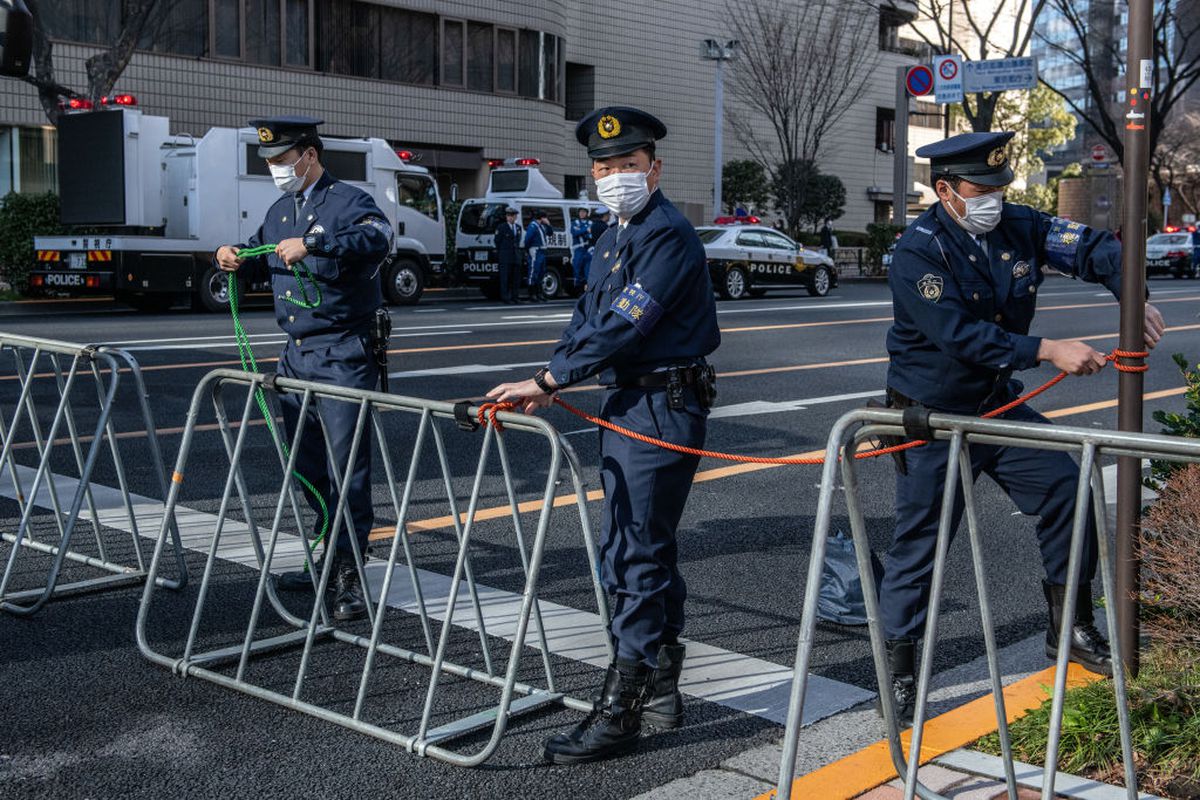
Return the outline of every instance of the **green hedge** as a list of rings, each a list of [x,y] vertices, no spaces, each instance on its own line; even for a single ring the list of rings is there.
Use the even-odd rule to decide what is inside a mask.
[[[0,206],[0,278],[9,283],[14,291],[24,292],[28,287],[29,274],[35,263],[33,240],[34,235],[57,235],[67,232],[60,222],[58,198],[56,194],[28,195],[11,193],[4,197]]]
[[[868,251],[868,263],[872,265],[881,265],[882,257],[896,240],[896,235],[904,231],[905,227],[884,223],[873,223],[868,226],[866,235]]]

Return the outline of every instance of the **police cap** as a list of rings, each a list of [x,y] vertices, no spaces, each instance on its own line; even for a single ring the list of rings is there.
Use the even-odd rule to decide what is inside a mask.
[[[265,158],[271,158],[282,154],[299,145],[311,145],[319,141],[317,126],[323,124],[323,120],[307,116],[291,115],[250,120],[249,125],[257,129],[259,143],[258,156]]]
[[[664,124],[653,115],[632,107],[610,106],[595,110],[578,123],[575,133],[579,143],[587,147],[588,156],[593,159],[601,159],[633,152],[666,136],[667,130]]]
[[[929,158],[931,163],[931,173],[933,180],[955,176],[961,177],[975,184],[996,187],[1012,183],[1013,175],[1007,152],[1007,144],[1015,133],[1002,131],[964,133],[918,148],[916,156]]]
[[[515,207],[510,205],[506,207],[505,212],[506,215],[515,215],[519,213],[519,210]]]

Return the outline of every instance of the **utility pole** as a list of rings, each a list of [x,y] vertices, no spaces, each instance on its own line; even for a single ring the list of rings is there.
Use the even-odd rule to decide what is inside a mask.
[[[1146,206],[1149,165],[1149,112],[1153,90],[1154,58],[1152,46],[1153,0],[1129,0],[1124,106],[1127,110],[1124,146],[1124,198],[1122,220],[1122,280],[1120,304],[1120,348],[1125,351],[1142,351],[1144,346]],[[1138,596],[1140,589],[1138,540],[1141,500],[1142,461],[1134,458],[1119,458],[1118,463],[1116,529],[1116,614],[1121,640],[1120,656],[1132,676],[1137,674],[1139,650]],[[1119,372],[1118,428],[1122,431],[1141,432],[1143,417],[1143,374],[1139,372]]]
[[[908,173],[908,130],[910,101],[906,83],[907,67],[902,66],[897,68],[894,128],[893,214],[892,219],[894,225],[902,227],[907,226],[907,189],[910,184]]]
[[[715,39],[705,39],[701,45],[701,58],[716,62],[714,130],[714,168],[713,217],[721,216],[722,211],[723,149],[723,80],[723,63],[735,59],[739,42],[734,39],[723,43]]]

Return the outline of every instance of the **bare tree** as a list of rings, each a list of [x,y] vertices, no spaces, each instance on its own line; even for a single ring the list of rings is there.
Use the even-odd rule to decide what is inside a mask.
[[[1052,40],[1039,34],[1048,46],[1076,65],[1085,77],[1086,99],[1073,98],[1065,87],[1051,86],[1083,121],[1097,133],[1123,164],[1124,148],[1123,136],[1125,104],[1112,101],[1114,93],[1123,91],[1123,87],[1115,88],[1118,76],[1125,74],[1126,64],[1118,31],[1099,29],[1102,24],[1111,25],[1114,14],[1098,17],[1078,8],[1074,0],[1052,0],[1054,10],[1064,18],[1070,31],[1066,40]],[[1161,0],[1155,3],[1154,36],[1154,90],[1148,105],[1136,109],[1145,114],[1150,136],[1150,152],[1157,153],[1169,115],[1200,77],[1200,18],[1193,14],[1181,13],[1179,0]]]
[[[964,0],[917,0],[917,24],[911,26],[915,34],[939,54],[959,53],[974,60],[1021,57],[1028,53],[1035,26],[1048,0],[997,0],[992,4],[971,3]],[[996,106],[1002,92],[970,94],[970,100],[962,103],[963,114],[973,131],[989,131],[994,123]],[[932,34],[925,31],[927,27],[932,27]],[[921,25],[922,20],[930,25]]]
[[[1169,188],[1179,204],[1187,213],[1200,214],[1200,113],[1192,113],[1172,121],[1161,133],[1156,150],[1152,154],[1150,168],[1160,197],[1164,189]]]
[[[730,5],[726,23],[742,46],[731,79],[730,92],[735,108],[729,119],[736,135],[753,159],[764,167],[773,185],[778,182],[781,171],[805,162],[817,162],[829,132],[844,115],[872,77],[878,62],[878,6],[872,3],[835,0],[810,0],[800,3],[789,0],[744,0]],[[800,197],[790,192],[782,210],[793,228],[798,222]]]
[[[42,0],[25,0],[34,22],[33,74],[24,79],[37,88],[40,101],[47,118],[55,125],[62,111],[60,104],[64,98],[81,98],[97,102],[111,91],[129,63],[135,49],[156,38],[176,0],[120,0],[120,20],[119,29],[113,42],[85,62],[87,85],[81,90],[60,83],[56,73],[53,50],[54,46],[49,37],[45,23],[47,13],[54,13],[46,7],[53,5]]]

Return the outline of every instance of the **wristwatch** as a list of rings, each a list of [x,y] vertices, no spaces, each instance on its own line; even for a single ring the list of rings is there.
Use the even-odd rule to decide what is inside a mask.
[[[554,394],[557,390],[556,388],[549,386],[544,377],[550,373],[547,367],[543,367],[537,371],[533,377],[534,381],[543,392],[548,395]]]
[[[303,244],[308,251],[313,254],[318,254],[319,242],[318,236],[314,233],[310,232],[305,234],[302,239]]]

